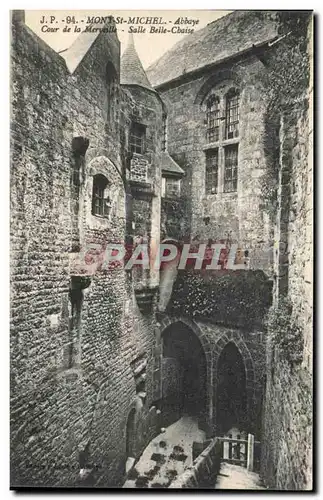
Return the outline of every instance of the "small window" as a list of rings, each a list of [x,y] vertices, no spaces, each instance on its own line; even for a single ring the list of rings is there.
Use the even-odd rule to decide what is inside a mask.
[[[93,185],[92,208],[92,214],[97,216],[108,217],[110,213],[111,207],[111,202],[108,191],[108,180],[103,175],[99,174],[93,177]]]
[[[163,115],[163,122],[162,139],[162,151],[166,151],[167,149],[167,115]]]
[[[144,150],[144,145],[146,128],[144,125],[137,123],[133,123],[131,128],[130,135],[130,151],[133,153],[143,154]]]
[[[180,179],[164,177],[162,179],[162,197],[171,198],[175,198],[180,196],[180,193],[181,183]]]
[[[220,101],[218,97],[211,95],[207,102],[207,142],[215,142],[219,140],[220,120]]]
[[[225,135],[225,139],[230,139],[235,138],[239,136],[239,93],[235,90],[232,89],[227,95],[226,100],[226,122]]]
[[[216,194],[218,187],[218,176],[219,158],[218,149],[206,152],[206,165],[205,186],[205,190],[206,194]]]
[[[224,148],[225,152],[224,178],[224,192],[233,192],[237,191],[237,183],[238,175],[237,171],[238,165],[238,144],[227,146]]]

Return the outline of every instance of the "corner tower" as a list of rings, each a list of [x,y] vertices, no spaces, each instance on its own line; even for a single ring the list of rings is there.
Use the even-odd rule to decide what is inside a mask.
[[[128,43],[121,60],[121,74],[120,76],[121,84],[128,85],[137,85],[148,89],[153,90],[151,85],[148,79],[145,71],[138,55],[135,47],[133,34],[131,33],[129,36]]]
[[[159,242],[160,210],[161,178],[161,168],[160,155],[162,146],[164,106],[158,92],[153,89],[148,79],[135,47],[133,35],[130,33],[127,46],[121,59],[120,82],[126,93],[130,94],[136,103],[138,108],[132,110],[129,116],[128,136],[127,140],[129,157],[127,176],[131,192],[131,208],[129,212],[131,230],[134,241],[142,241],[148,244],[152,252]],[[159,280],[159,273],[151,269],[146,275],[141,277],[145,283],[140,284],[148,288],[157,287]]]

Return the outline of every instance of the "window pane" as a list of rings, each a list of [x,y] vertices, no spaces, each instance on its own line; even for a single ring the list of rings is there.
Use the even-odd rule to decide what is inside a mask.
[[[206,186],[205,190],[206,194],[216,194],[218,185],[218,149],[206,152],[206,167],[205,186]]]
[[[215,142],[219,140],[220,115],[220,106],[219,97],[211,96],[207,103],[207,142]]]
[[[103,175],[97,174],[99,175],[94,176],[93,181],[92,204],[92,213],[95,215],[101,215],[101,216],[105,215],[105,191],[108,185],[108,181]]]
[[[166,178],[165,187],[165,196],[168,197],[176,197],[180,196],[180,180],[178,179]]]
[[[226,102],[226,123],[225,138],[228,139],[238,137],[239,133],[239,94],[235,91],[233,91],[227,95]]]
[[[135,153],[142,154],[144,149],[144,144],[145,128],[144,126],[140,124],[134,123],[131,128],[130,137],[129,144],[130,142],[130,151]]]
[[[237,181],[238,173],[237,169],[238,163],[238,145],[237,144],[233,145],[224,147],[225,155],[224,178],[224,192],[232,192],[237,190]]]

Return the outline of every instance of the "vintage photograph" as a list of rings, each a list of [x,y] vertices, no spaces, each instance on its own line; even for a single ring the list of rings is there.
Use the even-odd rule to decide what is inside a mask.
[[[10,488],[168,489],[290,491],[313,489],[313,86],[313,12],[308,10],[213,10],[89,11],[11,10],[10,15],[10,439]]]

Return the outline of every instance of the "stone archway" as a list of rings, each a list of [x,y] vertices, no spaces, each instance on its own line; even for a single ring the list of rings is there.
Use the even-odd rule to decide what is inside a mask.
[[[217,427],[217,434],[221,435],[227,433],[230,429],[234,427],[244,431],[245,423],[247,416],[246,374],[243,359],[235,343],[229,342],[222,351],[218,361],[217,372],[217,394],[216,405]]]
[[[212,428],[213,401],[212,396],[212,380],[212,362],[211,349],[202,333],[195,323],[181,319],[171,321],[168,317],[161,331],[160,339],[161,363],[161,405],[164,424],[169,425],[184,414],[189,414],[197,419],[199,428],[209,434]]]
[[[196,96],[194,102],[194,104],[202,105],[203,101],[210,90],[222,83],[226,81],[231,81],[235,86],[239,87],[241,83],[240,78],[237,73],[237,72],[231,69],[223,69],[217,71],[203,83]]]
[[[254,431],[255,395],[255,375],[253,363],[249,350],[240,336],[238,332],[231,331],[227,333],[219,339],[215,346],[214,357],[214,382],[215,392],[214,396],[215,408],[215,426],[217,434],[226,431],[226,427],[231,423],[240,426],[245,432]]]

